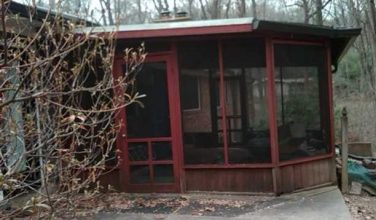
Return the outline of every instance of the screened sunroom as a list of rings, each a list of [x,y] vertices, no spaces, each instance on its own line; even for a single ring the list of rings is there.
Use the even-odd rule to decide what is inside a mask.
[[[121,159],[120,166],[104,178],[103,182],[110,183],[127,192],[179,192],[202,191],[270,193],[279,194],[317,186],[335,184],[334,144],[332,90],[332,76],[342,55],[360,32],[360,29],[336,29],[329,27],[255,20],[251,18],[222,20],[171,22],[121,26],[116,29],[118,56],[114,64],[114,76],[122,76],[124,61],[120,55],[124,49],[144,42],[148,53],[146,61],[133,86],[133,91],[145,94],[141,105],[131,105],[122,110],[116,120],[122,123],[117,143]],[[112,27],[95,29],[97,33],[113,31]]]

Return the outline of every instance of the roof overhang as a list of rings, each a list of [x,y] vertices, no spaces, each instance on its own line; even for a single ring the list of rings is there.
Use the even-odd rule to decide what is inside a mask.
[[[308,24],[297,23],[283,22],[270,21],[262,20],[254,20],[253,25],[253,29],[260,31],[271,31],[285,33],[290,33],[306,35],[325,37],[329,38],[350,37],[359,35],[361,29],[357,28],[336,28],[328,26],[323,26]]]
[[[46,19],[48,20],[59,16],[60,17],[66,22],[68,21],[76,23],[85,23],[87,27],[88,26],[98,26],[98,24],[76,16],[69,14],[52,10],[51,9],[37,6],[38,7],[33,7],[28,5],[13,1],[10,1],[7,6],[7,10],[15,15],[28,19],[32,22],[34,20],[41,22]]]
[[[106,27],[94,27],[78,30],[79,33],[101,34],[113,32],[116,39],[135,39],[162,38],[185,36],[193,36],[212,35],[236,33],[249,33],[253,32],[257,33],[270,32],[309,36],[329,39],[331,43],[332,55],[332,60],[333,64],[338,63],[341,58],[356,38],[361,32],[361,28],[355,28],[345,29],[307,24],[284,22],[269,21],[250,18],[237,18],[233,19],[223,19],[192,21],[155,23],[136,25],[104,26]]]
[[[289,33],[307,35],[312,36],[323,37],[329,39],[331,44],[331,58],[334,65],[335,65],[339,62],[361,32],[361,28],[336,28],[332,27],[307,24],[296,23],[280,22],[260,20],[255,20],[253,23],[253,29],[259,31],[270,31],[282,33]]]
[[[137,25],[104,26],[92,28],[87,28],[78,32],[105,33],[114,32],[117,39],[130,39],[145,38],[168,37],[186,36],[205,35],[215,34],[238,33],[252,32],[253,28],[252,29],[253,18],[242,18],[238,19],[222,19],[193,21],[173,22],[154,23]]]

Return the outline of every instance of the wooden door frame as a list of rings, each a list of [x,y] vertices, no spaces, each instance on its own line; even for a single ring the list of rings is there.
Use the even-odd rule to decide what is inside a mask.
[[[121,186],[121,191],[128,192],[182,192],[181,173],[181,164],[180,166],[181,156],[180,150],[181,146],[181,134],[179,134],[181,129],[180,125],[179,116],[180,102],[176,94],[179,87],[174,84],[178,83],[176,76],[177,74],[175,66],[176,59],[173,57],[174,53],[172,52],[162,52],[158,53],[151,53],[147,55],[145,63],[152,62],[166,62],[166,74],[169,105],[171,147],[172,151],[172,162],[174,177],[174,183],[170,184],[129,184],[130,172],[130,164],[128,158],[127,144],[128,144],[127,138],[126,117],[125,107],[120,109],[116,112],[115,122],[120,125],[119,132],[116,141],[117,148],[120,152],[118,156],[121,160],[120,167],[119,181]],[[123,57],[117,55],[114,60],[114,66],[113,73],[115,81],[115,85],[114,94],[121,98],[125,91],[120,86],[116,86],[117,81],[122,75],[122,66],[124,63]],[[142,138],[136,138],[141,142],[142,142]],[[151,166],[151,161],[147,164]],[[167,138],[161,138],[162,141]]]

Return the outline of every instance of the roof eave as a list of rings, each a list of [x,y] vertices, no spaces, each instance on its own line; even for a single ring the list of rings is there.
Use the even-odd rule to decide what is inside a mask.
[[[201,27],[191,27],[174,29],[152,30],[148,30],[126,31],[120,31],[122,30],[116,31],[115,35],[117,39],[124,39],[147,38],[170,37],[188,36],[201,35],[227,34],[234,33],[243,33],[252,32],[253,29],[251,25],[247,24],[236,24],[234,25],[213,26]]]
[[[286,22],[279,22],[273,21],[259,20],[255,19],[252,25],[254,30],[261,31],[269,31],[280,32],[309,35],[315,36],[319,36],[331,38],[339,38],[357,36],[359,35],[361,30],[360,28],[340,29],[326,26],[322,26],[309,24],[294,23]]]
[[[132,39],[149,38],[170,37],[202,35],[224,34],[233,33],[243,33],[252,32],[253,30],[252,24],[253,18],[244,18],[240,19],[220,19],[200,21],[165,22],[161,23],[155,23],[136,25],[105,26],[92,28],[85,28],[77,31],[80,33],[88,33],[98,34],[115,33],[115,36],[119,39]]]
[[[331,48],[332,52],[332,64],[337,65],[360,34],[361,32],[361,28],[357,28],[341,29],[331,27],[323,26],[308,24],[292,23],[286,22],[280,22],[260,20],[254,20],[252,25],[255,31],[270,31],[282,33],[287,33],[307,35],[312,36],[323,37],[329,39],[333,43]],[[337,45],[333,45],[335,43]],[[340,44],[337,43],[340,42]]]
[[[57,12],[46,8],[40,7],[31,7],[31,6],[16,2],[12,1],[11,1],[8,6],[10,11],[15,14],[17,14],[23,17],[28,18],[32,15],[32,18],[38,20],[38,21],[42,21],[45,19],[47,19],[59,16],[66,22],[66,21],[70,21],[80,23],[84,23],[88,26],[97,26],[100,24],[93,22],[89,21],[79,17],[73,15],[62,13]],[[34,14],[29,12],[34,11]]]

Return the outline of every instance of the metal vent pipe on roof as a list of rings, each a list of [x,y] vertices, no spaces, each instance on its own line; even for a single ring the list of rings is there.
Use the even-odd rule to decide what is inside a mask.
[[[171,11],[170,11],[166,9],[164,10],[160,13],[159,19],[160,17],[161,21],[163,19],[171,19]]]
[[[159,18],[153,21],[154,23],[167,22],[171,22],[184,21],[191,20],[186,11],[181,11],[183,10],[178,11],[172,15],[171,11],[170,11],[166,9],[159,14]]]
[[[180,18],[188,17],[188,13],[185,11],[177,11],[179,12],[175,13],[175,17]]]

